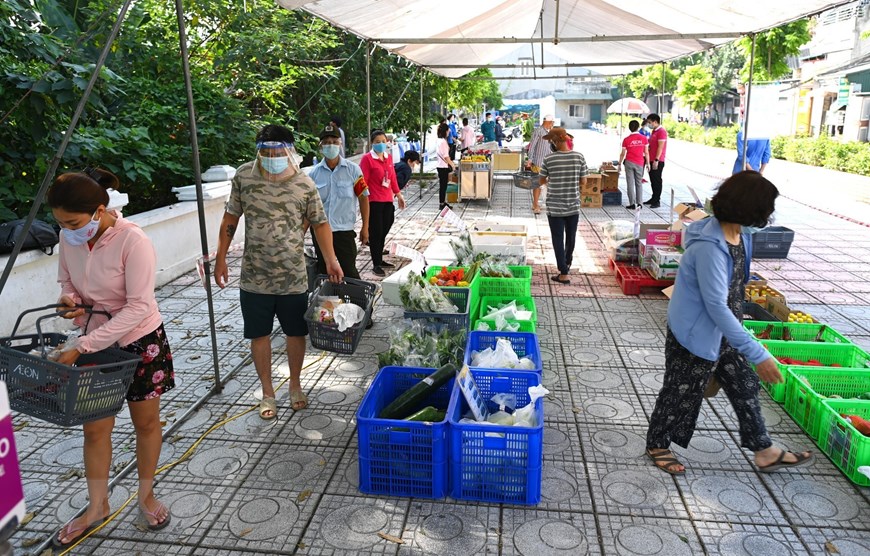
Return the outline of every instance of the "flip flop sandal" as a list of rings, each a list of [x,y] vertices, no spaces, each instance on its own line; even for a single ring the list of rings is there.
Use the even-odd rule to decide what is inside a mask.
[[[685,468],[679,471],[672,468],[676,465],[684,465],[675,458],[670,450],[665,450],[656,454],[654,454],[647,449],[646,454],[652,460],[655,466],[663,471],[672,475],[685,475]]]
[[[144,522],[148,530],[155,531],[161,530],[167,527],[171,521],[171,515],[165,505],[158,501],[156,510],[150,511],[141,504],[139,504],[140,517]],[[165,520],[152,525],[148,518],[158,521],[158,516],[165,510],[166,512]]]
[[[265,397],[260,401],[259,408],[259,415],[261,419],[266,420],[271,420],[276,418],[277,414],[277,403],[275,397]],[[271,411],[271,415],[266,415],[266,413]]]
[[[308,398],[304,391],[291,389],[290,394],[291,405],[294,411],[298,411],[304,409],[308,406]],[[300,407],[296,407],[299,403],[304,404]]]
[[[802,466],[810,463],[813,459],[813,454],[811,453],[806,456],[800,453],[796,453],[782,450],[776,461],[765,466],[757,466],[758,470],[763,473],[770,473],[782,469]],[[796,462],[785,462],[783,460],[787,453],[791,453],[796,457]]]
[[[81,526],[78,528],[72,528],[71,525],[72,521],[66,523],[57,534],[53,536],[51,544],[53,548],[62,550],[67,548],[74,544],[80,539],[107,521],[109,517],[108,514],[106,517],[97,520],[86,526]],[[65,531],[69,534],[75,534],[68,542],[64,543],[60,540],[60,536]]]

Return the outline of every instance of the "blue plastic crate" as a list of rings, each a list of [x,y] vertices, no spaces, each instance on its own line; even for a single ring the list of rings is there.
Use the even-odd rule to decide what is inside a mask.
[[[480,368],[471,365],[472,358],[471,351],[483,351],[488,348],[494,348],[499,338],[504,338],[509,340],[516,354],[520,357],[529,357],[535,364],[535,371],[539,373],[543,372],[542,360],[537,333],[496,331],[471,331],[468,337],[465,358],[465,364],[474,369]]]
[[[381,411],[392,401],[435,370],[429,369],[402,367],[384,367],[376,376],[363,399],[357,412],[360,491],[369,494],[431,498],[443,498],[448,492],[448,428],[447,419],[437,423],[415,422],[377,418]],[[414,411],[430,405],[448,411],[455,380],[451,379],[417,407]]]
[[[502,426],[459,422],[471,410],[459,389],[455,388],[448,413],[450,448],[450,494],[453,499],[512,504],[538,504],[541,499],[544,412],[542,398],[536,402],[537,427]],[[540,384],[540,375],[531,372],[515,371],[491,371],[482,369],[471,371],[483,398],[488,400],[496,393],[514,393],[517,397],[517,408],[529,404],[528,387]]]
[[[609,206],[622,205],[622,192],[617,190],[618,191],[606,191],[602,192],[602,205]]]

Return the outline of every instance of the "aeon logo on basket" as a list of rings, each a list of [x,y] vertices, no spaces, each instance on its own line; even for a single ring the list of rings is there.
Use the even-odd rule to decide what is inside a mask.
[[[12,372],[15,374],[20,375],[26,378],[33,379],[38,379],[38,372],[36,369],[26,366],[20,363]]]

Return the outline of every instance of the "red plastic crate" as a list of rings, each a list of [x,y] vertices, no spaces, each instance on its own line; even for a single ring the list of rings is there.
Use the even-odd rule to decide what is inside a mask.
[[[616,280],[625,295],[639,295],[641,289],[646,287],[663,288],[673,285],[674,280],[659,280],[652,277],[646,270],[636,266],[631,266],[624,263],[616,262],[611,261],[611,266],[615,271]]]

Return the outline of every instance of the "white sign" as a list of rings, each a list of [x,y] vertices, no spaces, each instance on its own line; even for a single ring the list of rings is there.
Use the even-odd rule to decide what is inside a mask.
[[[780,112],[778,107],[781,85],[753,85],[750,90],[747,139],[769,139],[777,134],[777,118],[774,116]]]

